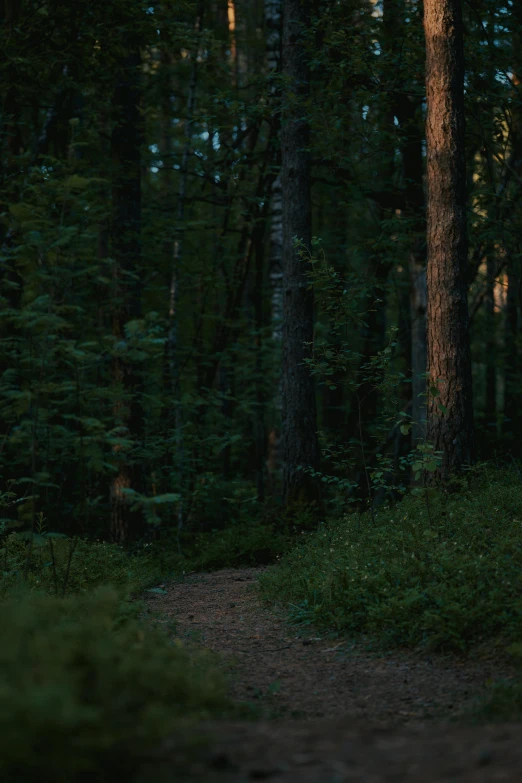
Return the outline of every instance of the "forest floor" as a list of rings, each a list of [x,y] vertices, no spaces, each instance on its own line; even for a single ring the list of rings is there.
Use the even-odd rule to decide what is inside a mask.
[[[253,587],[261,569],[241,569],[189,576],[183,583],[172,584],[165,595],[149,594],[151,609],[176,622],[176,633],[218,652],[231,666],[231,696],[236,700],[258,705],[257,719],[206,725],[211,741],[210,750],[202,755],[191,771],[202,782],[245,783],[252,780],[268,780],[278,783],[402,783],[522,781],[522,725],[469,726],[469,710],[476,699],[485,691],[488,681],[511,675],[507,669],[500,671],[496,660],[473,660],[422,654],[375,655],[345,639],[324,638],[312,629],[299,630],[261,604]]]

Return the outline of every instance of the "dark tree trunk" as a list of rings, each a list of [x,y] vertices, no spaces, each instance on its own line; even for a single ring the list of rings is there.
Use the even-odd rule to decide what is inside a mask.
[[[522,416],[520,403],[522,382],[522,344],[520,336],[520,323],[519,308],[521,289],[520,276],[515,269],[511,269],[508,276],[508,284],[505,319],[504,374],[505,389],[504,396],[504,421],[503,428],[507,441],[514,455],[520,457],[522,453],[522,448],[520,440],[520,432],[522,432]]]
[[[140,282],[137,278],[141,254],[141,164],[142,120],[139,108],[140,102],[139,69],[141,61],[139,42],[127,40],[127,54],[117,75],[113,98],[114,124],[111,139],[111,150],[114,168],[112,197],[113,207],[111,239],[114,262],[113,285],[113,335],[122,347],[122,357],[116,355],[113,360],[113,377],[122,394],[115,407],[115,416],[121,435],[134,441],[139,441],[142,431],[142,409],[139,398],[140,381],[136,366],[126,358],[123,347],[126,341],[125,327],[127,322],[138,319],[141,314]],[[141,469],[126,458],[125,450],[115,450],[119,472],[112,485],[112,508],[111,531],[113,539],[121,543],[142,533],[142,514],[131,510],[123,490],[131,488],[139,492],[142,487]]]
[[[470,342],[468,328],[466,194],[463,32],[460,0],[424,0],[424,23],[427,55],[426,62],[427,117],[426,122],[427,157],[427,314],[428,369],[430,386],[437,388],[439,395],[430,394],[428,400],[428,437],[435,449],[443,452],[440,477],[444,479],[475,460]]]
[[[426,280],[425,205],[423,181],[422,136],[419,119],[423,116],[420,101],[414,102],[404,95],[399,105],[399,122],[404,133],[404,141],[402,147],[403,168],[405,183],[405,217],[411,221],[413,240],[409,258],[410,282],[411,356],[412,388],[412,407],[411,414],[414,425],[412,436],[414,442],[425,437],[426,406],[426,382],[425,377],[427,362],[426,311],[427,305]]]
[[[254,250],[256,259],[253,297],[255,328],[255,353],[256,403],[255,426],[255,464],[257,499],[259,503],[263,503],[265,499],[265,463],[267,451],[267,442],[265,422],[266,398],[264,378],[263,343],[263,336],[266,331],[265,317],[263,304],[264,300],[264,263],[265,259],[263,235],[259,235],[259,239]]]
[[[283,279],[283,211],[281,178],[279,174],[273,183],[271,191],[270,206],[269,277],[270,284],[272,336],[277,356],[280,356],[282,339]],[[276,377],[273,389],[268,438],[265,438],[268,448],[266,455],[266,463],[269,493],[274,498],[281,493],[280,429],[282,416],[281,412],[282,402],[282,382],[280,369]],[[282,55],[282,0],[265,0],[266,54],[266,65],[269,78],[280,75]],[[274,132],[279,140],[279,115],[276,109],[280,104],[281,94],[280,85],[275,80],[270,83],[270,97],[274,107],[272,122]],[[280,169],[281,161],[280,148],[276,152],[276,168]]]
[[[486,355],[485,359],[486,365],[485,382],[485,424],[489,432],[496,436],[496,422],[497,418],[496,403],[496,357],[495,322],[495,303],[494,299],[495,287],[495,277],[496,261],[491,253],[486,260],[487,270],[485,309],[487,334],[486,347]]]
[[[307,111],[306,103],[310,94],[309,71],[304,42],[304,31],[309,27],[309,0],[285,0],[283,11],[283,73],[287,86],[285,90],[281,138],[283,211],[283,304],[282,434],[283,444],[283,497],[287,505],[300,501],[311,501],[317,497],[316,485],[307,472],[299,470],[299,466],[317,468],[319,460],[319,450],[316,429],[316,405],[313,381],[304,360],[310,356],[310,348],[313,338],[313,296],[305,276],[306,266],[293,245],[294,238],[300,239],[308,250],[311,244],[311,187],[309,143],[311,131],[305,118]]]
[[[522,267],[520,259],[521,246],[516,246],[515,251],[509,254],[507,297],[505,315],[504,374],[504,416],[503,431],[512,452],[518,458],[522,457],[522,444],[520,436],[522,429],[522,408],[521,404],[522,376]],[[522,65],[522,7],[520,3],[515,3],[512,10],[513,16],[513,50],[515,54],[514,72],[512,78],[514,87],[511,111],[511,149],[508,172],[520,181],[522,162],[522,108],[520,104],[520,96]]]

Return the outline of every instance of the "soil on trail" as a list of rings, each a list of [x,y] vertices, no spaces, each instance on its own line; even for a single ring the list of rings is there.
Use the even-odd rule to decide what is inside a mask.
[[[242,569],[190,576],[183,583],[171,585],[166,595],[149,594],[154,609],[176,622],[177,635],[195,640],[219,654],[232,665],[231,690],[235,699],[260,705],[262,719],[255,722],[221,723],[207,727],[213,736],[211,750],[195,770],[202,780],[239,783],[266,778],[277,783],[316,783],[446,781],[516,781],[522,783],[522,726],[468,727],[447,722],[464,714],[485,688],[487,681],[501,676],[494,662],[476,662],[433,656],[398,655],[376,657],[345,641],[324,639],[312,629],[305,636],[259,603],[253,587],[261,569]]]

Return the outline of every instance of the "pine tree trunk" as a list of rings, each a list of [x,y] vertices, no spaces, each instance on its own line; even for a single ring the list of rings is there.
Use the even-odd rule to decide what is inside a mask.
[[[265,250],[264,233],[258,232],[258,240],[254,249],[255,255],[255,272],[253,297],[255,333],[255,375],[256,403],[255,426],[255,465],[257,500],[260,504],[265,501],[265,464],[267,448],[267,442],[265,422],[266,402],[266,396],[264,379],[265,367],[263,352],[266,329],[264,306],[264,282]]]
[[[496,403],[496,361],[495,357],[496,353],[495,326],[495,275],[496,263],[491,251],[486,262],[487,272],[485,306],[486,324],[487,331],[486,352],[485,363],[486,361],[485,385],[486,389],[485,402],[485,415],[486,419],[485,423],[488,430],[492,435],[496,437],[496,422],[497,418]]]
[[[438,397],[430,393],[428,400],[428,438],[437,450],[443,452],[439,476],[444,479],[474,461],[474,439],[470,343],[468,328],[467,273],[466,182],[465,147],[463,30],[460,0],[424,0],[424,23],[427,55],[426,62],[427,117],[426,122],[427,157],[427,314],[428,367],[430,387],[438,389]]]
[[[316,403],[312,378],[304,361],[310,354],[310,348],[313,338],[313,296],[305,276],[307,268],[294,247],[293,238],[301,240],[308,249],[311,244],[311,187],[309,146],[310,130],[306,118],[306,103],[310,95],[309,72],[303,38],[303,34],[309,26],[309,0],[285,0],[283,18],[283,75],[286,81],[281,138],[283,213],[283,300],[282,436],[283,444],[283,497],[287,505],[316,498],[315,482],[300,467],[318,468],[319,452],[316,430]]]
[[[522,458],[522,444],[520,436],[522,429],[522,412],[520,403],[522,383],[522,265],[520,259],[520,244],[517,242],[518,261],[512,252],[509,256],[505,318],[504,370],[504,415],[503,432],[514,456]],[[519,182],[522,171],[522,109],[519,98],[522,81],[522,7],[520,3],[515,3],[512,10],[513,16],[513,50],[516,56],[512,78],[514,88],[511,112],[511,148],[508,171],[511,176],[515,175]],[[510,201],[506,199],[509,206]]]
[[[270,283],[272,338],[278,357],[281,351],[282,339],[283,293],[283,213],[281,177],[279,175],[272,185],[270,205],[269,281]],[[280,493],[281,465],[281,457],[282,379],[279,371],[275,382],[271,408],[272,420],[269,425],[269,432],[267,441],[268,449],[266,463],[268,482],[268,490],[273,498]],[[282,20],[282,0],[265,0],[266,56],[266,67],[270,79],[281,73]],[[270,85],[270,97],[276,106],[282,90],[274,80]],[[277,166],[281,164],[279,151],[277,155]],[[273,122],[277,122],[277,116],[275,112]]]
[[[520,272],[516,273],[516,269],[510,269],[508,277],[508,284],[505,317],[504,372],[504,419],[503,428],[507,443],[514,455],[518,457],[522,456],[522,446],[520,440],[520,433],[522,429],[522,416],[520,402],[520,391],[522,383],[522,362],[521,358],[522,348],[522,343],[520,335],[520,325],[519,304],[521,291]]]
[[[278,357],[280,356],[282,344],[283,305],[283,209],[281,180],[279,176],[273,184],[270,205],[271,220],[270,227],[270,251],[269,272],[271,299],[271,310],[272,340]],[[269,449],[267,460],[268,483],[271,495],[275,497],[280,491],[281,469],[281,435],[282,407],[282,379],[280,371],[276,378],[272,400],[272,415],[274,419],[270,428],[268,441]]]

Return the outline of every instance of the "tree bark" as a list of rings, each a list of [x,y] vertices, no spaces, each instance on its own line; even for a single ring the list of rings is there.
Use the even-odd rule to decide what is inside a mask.
[[[283,497],[286,505],[317,499],[316,484],[308,473],[298,468],[318,468],[319,450],[316,429],[316,405],[313,382],[304,360],[311,355],[309,345],[313,340],[313,294],[305,277],[306,267],[294,246],[294,238],[301,240],[308,249],[311,244],[311,197],[310,128],[306,119],[307,105],[310,95],[309,72],[303,38],[303,34],[309,26],[309,0],[285,0],[283,12],[283,74],[285,81],[282,130],[281,134],[283,213],[283,320],[282,409],[283,473]]]
[[[522,342],[521,337],[522,315],[522,265],[520,259],[520,244],[516,241],[515,252],[508,255],[507,293],[505,319],[504,366],[504,403],[503,432],[514,456],[520,458],[522,454],[522,445],[520,437],[522,430],[522,414],[520,402],[520,392],[522,380]],[[508,171],[512,177],[520,180],[522,164],[522,108],[520,104],[520,92],[522,84],[522,57],[521,53],[522,41],[522,8],[519,2],[513,5],[513,39],[514,65],[512,78],[513,88],[513,98],[511,112],[511,148]],[[505,189],[510,185],[507,181]]]
[[[270,280],[272,337],[277,356],[280,355],[282,339],[283,299],[283,210],[281,177],[278,175],[272,186],[270,205],[269,282]],[[282,381],[280,371],[277,376],[272,399],[272,421],[269,428],[267,457],[266,464],[270,494],[273,498],[280,492],[281,464]],[[266,65],[269,79],[280,73],[282,54],[281,50],[282,40],[282,0],[265,0],[266,54]],[[280,88],[275,81],[270,84],[270,100],[276,105],[281,96]],[[281,166],[280,149],[277,153],[277,167]],[[274,121],[278,125],[278,115],[274,113]]]
[[[495,304],[495,275],[496,263],[491,252],[486,261],[487,272],[485,306],[485,311],[487,335],[485,364],[486,362],[485,379],[485,424],[489,431],[496,437],[497,408],[496,403],[496,373]]]
[[[522,429],[522,415],[520,407],[520,393],[522,366],[522,345],[520,335],[520,325],[519,306],[521,290],[520,272],[512,268],[509,272],[505,318],[504,367],[504,416],[503,429],[506,440],[513,454],[519,458],[522,454],[522,447],[520,441],[520,433]]]
[[[439,396],[430,393],[428,400],[428,439],[442,455],[442,464],[438,474],[440,478],[446,479],[467,464],[473,463],[475,456],[470,343],[468,329],[466,191],[463,31],[460,0],[424,0],[424,24],[426,43],[426,82],[427,104],[426,132],[427,150],[427,323],[428,367],[430,388],[436,387]]]

